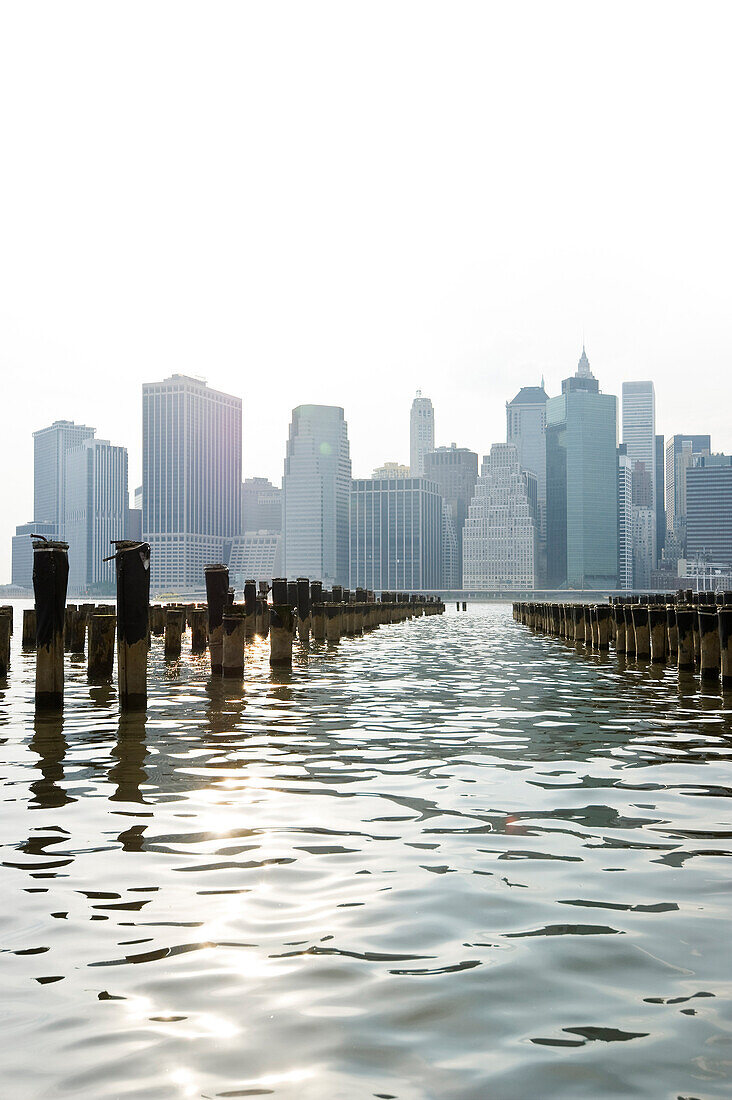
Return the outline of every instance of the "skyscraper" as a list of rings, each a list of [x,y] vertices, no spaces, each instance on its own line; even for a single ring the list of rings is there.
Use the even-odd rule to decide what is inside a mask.
[[[466,448],[457,448],[454,443],[449,447],[440,447],[426,453],[423,458],[425,477],[436,483],[449,511],[457,544],[457,570],[453,570],[453,576],[445,577],[444,584],[446,588],[462,588],[462,559],[463,531],[478,476],[478,457],[476,453]],[[446,526],[446,537],[449,538],[449,526]]]
[[[655,394],[653,382],[647,381],[622,383],[622,433],[633,475],[633,529],[636,534],[634,549],[634,584],[638,587],[648,587],[650,583],[650,574],[656,563],[656,445],[655,422]],[[651,513],[644,515],[637,514],[640,510]]]
[[[463,587],[468,590],[494,591],[527,590],[536,588],[536,568],[538,537],[538,483],[535,473],[521,470],[517,447],[513,444],[493,444],[489,456],[485,455],[466,523],[463,544]]]
[[[717,564],[732,565],[732,456],[721,454],[697,456],[693,466],[686,468],[686,558],[704,560]]]
[[[670,438],[666,446],[666,522],[667,530],[674,533],[683,555],[686,533],[686,471],[694,463],[697,456],[711,454],[711,440],[709,435],[693,435],[677,434]]]
[[[427,397],[423,397],[419,389],[411,407],[410,420],[410,474],[412,478],[424,475],[424,455],[429,451],[434,450],[435,439],[434,424],[434,412],[431,400]]]
[[[538,499],[539,555],[537,569],[540,580],[545,572],[546,542],[546,406],[549,399],[545,391],[543,380],[541,386],[523,387],[512,401],[506,404],[507,429],[506,442],[516,445],[521,469],[534,473],[537,479]]]
[[[153,593],[199,590],[204,586],[204,565],[227,560],[231,539],[240,532],[241,502],[241,399],[209,388],[205,381],[177,373],[161,382],[143,385],[143,534],[151,546],[151,584]]]
[[[625,590],[631,590],[633,586],[633,543],[632,520],[632,473],[626,445],[621,443],[617,448],[618,458],[618,587]]]
[[[111,445],[109,441],[92,438],[69,450],[66,457],[65,528],[69,549],[69,591],[74,592],[114,592],[115,568],[113,561],[104,561],[113,551],[110,542],[128,537],[128,456],[125,447]]]
[[[282,489],[275,486],[266,478],[256,477],[245,479],[242,485],[242,532],[266,531],[273,532],[280,532],[282,528]]]
[[[561,395],[547,402],[546,452],[547,458],[547,559],[548,582],[551,587],[590,588],[614,588],[617,583],[618,559],[617,486],[617,398],[601,393],[583,348],[576,375],[563,381]]]
[[[665,543],[666,524],[665,505],[665,473],[664,450],[664,436],[657,434],[655,438],[655,494],[656,536],[656,565],[660,564]]]
[[[69,451],[95,435],[95,429],[84,425],[78,425],[71,421],[56,421],[50,426],[33,433],[34,445],[34,521],[54,525],[54,537],[61,539],[65,537],[66,460]]]
[[[302,405],[293,410],[287,447],[282,488],[283,512],[283,558],[285,575],[289,577],[301,576],[331,584],[348,584],[349,566],[349,497],[351,485],[351,466],[347,428],[343,408],[318,405]]]
[[[350,586],[367,588],[377,592],[391,589],[411,591],[439,589],[442,585],[442,502],[437,485],[426,478],[390,478],[378,480],[353,480],[350,498]]]

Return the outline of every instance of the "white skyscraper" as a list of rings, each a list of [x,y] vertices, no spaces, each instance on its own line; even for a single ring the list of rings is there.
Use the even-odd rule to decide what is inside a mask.
[[[321,580],[327,585],[337,584],[348,585],[349,571],[349,498],[351,486],[351,465],[346,423],[343,409],[337,406],[304,405],[293,410],[286,455],[282,491],[283,537],[282,541],[284,572],[288,578],[306,577],[312,580]]]
[[[632,516],[632,471],[625,444],[620,444],[618,450],[618,584],[621,589],[631,590],[633,586],[633,539]]]
[[[241,399],[209,388],[204,381],[176,373],[162,382],[143,385],[143,536],[151,545],[151,592],[200,591],[204,585],[204,565],[227,560],[232,538],[240,533],[241,507],[241,460],[242,456]]]
[[[517,448],[512,444],[495,444],[484,458],[463,534],[463,587],[467,590],[499,591],[532,589],[536,586],[537,534],[537,481],[535,475],[520,468]]]
[[[622,434],[632,472],[634,586],[647,587],[650,583],[650,574],[656,562],[656,457],[655,404],[654,384],[650,381],[622,383]]]
[[[423,397],[419,389],[411,407],[410,420],[410,477],[420,477],[424,475],[424,457],[426,453],[434,450],[435,442],[434,419],[434,412],[431,399]]]
[[[114,591],[115,570],[114,561],[103,561],[114,551],[110,541],[127,537],[128,497],[128,456],[125,447],[111,445],[108,440],[85,439],[80,445],[68,451],[66,461],[65,522],[66,539],[69,544],[69,590],[73,592]]]

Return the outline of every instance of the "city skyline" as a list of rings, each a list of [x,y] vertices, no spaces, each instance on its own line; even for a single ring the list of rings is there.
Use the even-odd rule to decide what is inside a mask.
[[[322,573],[329,581],[347,582],[346,519],[342,517],[342,561],[332,576],[327,528],[332,488],[323,487],[317,497],[323,501],[324,512],[308,516],[315,486],[309,483],[312,476],[320,477],[340,451],[342,438],[346,449],[326,479],[340,468],[342,509],[357,480],[349,482],[347,472],[352,473],[345,409],[333,406],[303,406],[295,408],[285,460],[285,475],[294,454],[304,455],[315,446],[316,466],[309,459],[297,472],[299,503],[288,512],[285,493],[262,476],[244,477],[241,468],[241,398],[209,388],[204,378],[175,374],[158,383],[143,383],[143,426],[149,463],[143,479],[157,487],[157,506],[150,498],[145,510],[151,515],[177,504],[163,521],[162,556],[154,551],[153,578],[156,588],[195,587],[203,560],[237,560],[237,572],[269,569],[300,573]],[[684,557],[685,531],[672,524],[668,553],[659,550],[665,542],[664,436],[655,432],[655,402],[653,381],[622,383],[622,406],[614,395],[597,397],[601,406],[609,397],[615,440],[620,443],[617,455],[608,434],[607,444],[600,442],[599,421],[573,458],[559,460],[568,493],[574,472],[586,464],[594,479],[592,496],[586,499],[594,517],[581,536],[583,505],[559,504],[556,459],[553,480],[555,498],[553,528],[547,543],[550,576],[544,576],[545,556],[542,539],[542,465],[553,451],[554,430],[545,432],[546,412],[556,410],[548,419],[561,423],[569,400],[593,401],[599,385],[592,371],[584,345],[575,375],[561,382],[563,396],[549,397],[543,386],[522,388],[513,401],[506,401],[506,440],[517,442],[521,469],[533,477],[537,488],[537,550],[535,587],[556,586],[569,566],[564,584],[585,586],[589,564],[560,565],[566,539],[594,540],[599,523],[610,540],[611,482],[615,484],[617,573],[621,587],[626,586],[625,551],[632,552],[632,584],[648,587],[667,584],[679,558]],[[451,442],[449,447],[436,441],[434,432],[435,412],[429,397],[417,391],[409,416],[409,443],[413,459],[417,445],[420,466],[430,462],[429,476],[440,483],[443,573],[438,586],[446,590],[460,587],[462,533],[471,500],[471,485],[478,474],[478,454]],[[68,492],[62,468],[64,460],[56,442],[50,451],[46,439],[94,436],[95,430],[69,421],[55,421],[53,426],[34,432],[34,515],[45,515],[53,501]],[[139,515],[143,537],[156,541],[142,514],[127,509],[141,506],[142,486],[132,491],[122,526],[127,530],[127,516]],[[621,502],[624,492],[620,469],[615,473],[613,464],[627,462],[634,504],[625,518]],[[15,561],[28,558],[23,540],[33,525],[18,525],[13,541],[13,584],[15,580]],[[100,562],[108,547],[100,525],[95,536],[88,527],[88,549]],[[95,570],[74,561],[74,586],[84,592],[84,583],[96,583]],[[371,476],[409,476],[409,467],[389,460]],[[292,450],[296,418],[308,424],[306,449]],[[611,585],[611,546],[603,543],[610,555],[595,578],[600,586]],[[303,544],[299,532],[290,542],[296,556],[286,549],[291,514],[297,532],[311,531]],[[649,463],[658,479],[657,509],[652,509],[652,475],[645,469]],[[252,539],[253,529],[276,535],[271,543]],[[415,425],[416,408],[425,409],[429,426]],[[185,538],[185,553],[170,554],[175,540]],[[668,443],[673,447],[677,439],[709,441],[710,437],[677,436]],[[150,401],[153,393],[159,403],[151,420]],[[127,485],[127,449],[117,448],[124,456],[124,478]],[[313,538],[324,540],[313,559]],[[342,428],[326,427],[333,415]],[[638,453],[634,462],[627,453],[633,446]],[[175,470],[183,471],[183,480],[175,483]],[[658,532],[658,558],[652,551]],[[568,515],[557,527],[559,513]],[[596,510],[600,498],[608,505]],[[81,496],[76,507],[87,507]],[[193,550],[192,534],[200,545]],[[575,514],[580,527],[568,519]],[[47,471],[55,474],[48,485]],[[154,466],[150,465],[150,455],[156,455]],[[106,516],[111,503],[105,498]],[[590,565],[589,578],[597,571]],[[576,436],[572,427],[568,442]],[[250,522],[243,514],[250,509]]]
[[[368,453],[372,455],[371,462],[373,467],[383,465],[385,452],[390,454],[390,460],[400,461],[409,450],[409,411],[416,391],[415,389],[402,411],[402,431],[398,432],[393,440],[385,441],[381,435],[370,441]],[[0,544],[0,583],[10,582],[10,551],[11,537],[14,529],[22,523],[22,519],[17,516],[0,517],[0,533],[3,525],[3,518],[7,521],[8,533],[6,542]],[[349,427],[349,440],[351,446],[353,477],[371,476],[370,462],[353,453],[351,422],[351,410],[346,408],[346,417]],[[252,477],[270,477],[277,489],[282,483],[282,441],[280,441],[280,473],[266,474],[258,464],[248,467],[242,464],[242,482]],[[504,397],[500,404],[500,415],[503,421],[501,434],[494,439],[485,441],[484,445],[478,444],[473,447],[479,456],[479,463],[488,455],[494,442],[505,439],[505,410],[511,399]],[[133,506],[133,487],[142,480],[141,463],[136,467],[131,453],[129,464],[130,506]],[[435,435],[435,449],[444,448],[449,443],[446,437],[450,430],[448,425],[445,435],[437,431]],[[537,386],[544,382],[548,397],[555,396],[555,388],[543,375],[538,378]],[[721,441],[714,437],[712,449],[714,453],[728,453],[732,448],[725,448]],[[682,426],[694,419],[692,408],[690,414],[688,409],[681,422]],[[619,413],[622,409],[621,398],[623,385],[630,379],[624,379],[618,391]],[[470,449],[470,444],[458,435],[458,446]],[[667,440],[679,435],[677,424],[675,430],[665,436]],[[116,440],[130,451],[127,437]],[[520,378],[520,385],[531,385],[532,379]],[[33,462],[31,458],[30,467],[30,480],[33,484]],[[621,422],[619,417],[618,434],[620,443],[622,437]],[[204,383],[204,378],[197,376],[193,380],[199,384]],[[437,407],[438,423],[441,422],[441,409]],[[64,422],[63,418],[53,417],[54,422]],[[659,419],[656,424],[663,427],[665,420]],[[34,432],[43,432],[45,428],[35,427]],[[242,453],[245,453],[245,437],[242,441]],[[607,387],[603,387],[604,394],[611,392]],[[706,422],[702,422],[698,427],[706,428]],[[663,406],[663,390],[659,391]],[[207,378],[205,384],[210,386],[211,379]],[[128,425],[126,430],[129,434],[133,433]],[[74,418],[69,416],[69,422],[74,422]],[[288,419],[293,415],[290,409]],[[243,402],[243,408],[247,407],[247,403]],[[3,558],[8,563],[3,566]],[[99,428],[99,434],[104,433]],[[706,431],[706,436],[712,433]],[[81,420],[80,414],[77,423]]]

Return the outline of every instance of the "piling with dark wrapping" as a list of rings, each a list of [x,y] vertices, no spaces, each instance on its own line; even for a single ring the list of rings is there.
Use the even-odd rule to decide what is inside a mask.
[[[33,578],[36,618],[36,678],[35,699],[37,708],[57,708],[63,705],[64,677],[64,640],[65,604],[68,580],[68,543],[37,540],[33,542]]]
[[[207,598],[208,622],[208,639],[212,676],[218,676],[222,675],[223,659],[223,619],[228,600],[229,584],[229,575],[228,568],[222,564],[211,564],[204,567]]]
[[[147,702],[147,671],[150,571],[150,546],[146,543],[136,543],[125,540],[116,542],[117,621],[118,690],[122,709],[134,709],[145,707]]]

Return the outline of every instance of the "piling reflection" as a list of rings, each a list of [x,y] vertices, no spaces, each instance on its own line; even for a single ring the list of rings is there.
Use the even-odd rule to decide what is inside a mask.
[[[109,780],[114,784],[115,790],[110,796],[110,801],[121,802],[144,803],[145,799],[141,790],[148,778],[144,766],[147,755],[146,734],[146,719],[144,714],[136,711],[120,712],[116,742],[111,754],[115,762],[109,770]]]
[[[38,711],[35,716],[33,726],[34,731],[29,747],[37,755],[36,768],[42,775],[30,783],[30,790],[32,795],[31,806],[39,809],[59,808],[75,800],[62,785],[64,778],[64,762],[68,750],[68,746],[64,736],[64,718],[61,710],[55,711]]]

